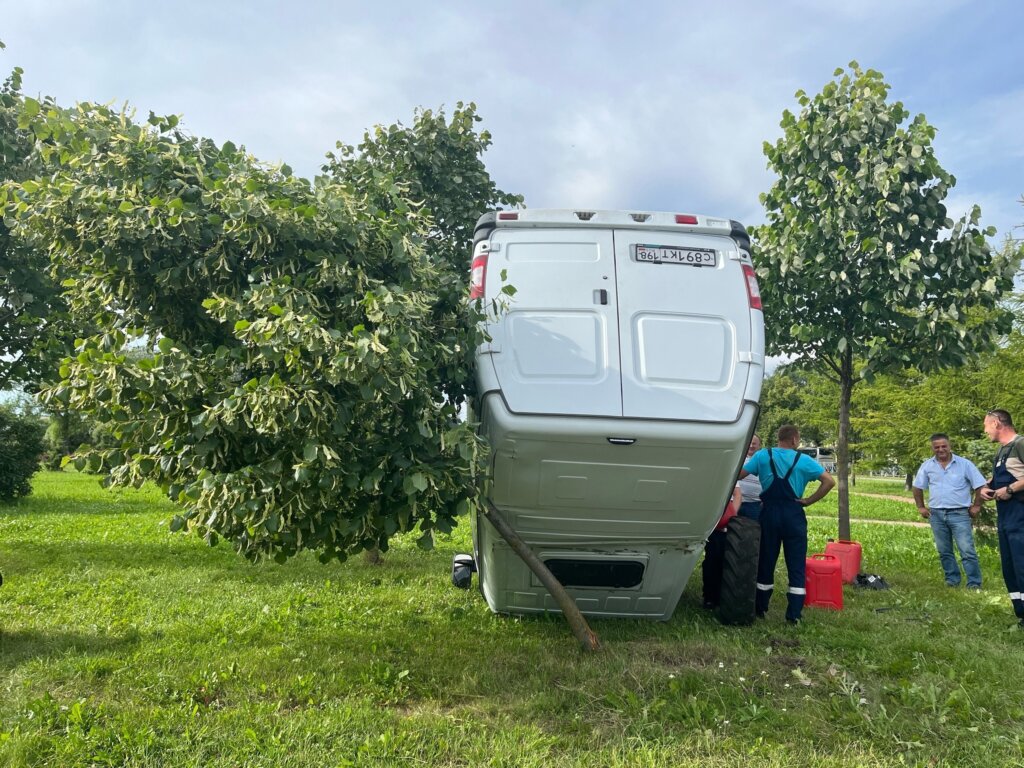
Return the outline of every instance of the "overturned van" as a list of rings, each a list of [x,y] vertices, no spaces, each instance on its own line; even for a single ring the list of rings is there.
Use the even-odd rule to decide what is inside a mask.
[[[490,340],[477,350],[478,418],[494,453],[487,497],[566,588],[586,615],[669,619],[731,492],[755,422],[764,368],[763,318],[747,233],[736,221],[705,216],[625,211],[522,210],[487,213],[476,223],[471,296],[495,307],[486,326]],[[475,561],[486,602],[495,612],[528,613],[558,610],[543,586],[481,514],[473,522]],[[500,293],[506,284],[516,288],[511,298]]]

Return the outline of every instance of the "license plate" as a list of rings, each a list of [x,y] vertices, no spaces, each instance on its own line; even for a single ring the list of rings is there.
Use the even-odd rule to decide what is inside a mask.
[[[633,246],[635,262],[678,264],[701,267],[715,267],[717,263],[717,253],[714,249],[687,247],[679,247],[643,244],[637,244]]]

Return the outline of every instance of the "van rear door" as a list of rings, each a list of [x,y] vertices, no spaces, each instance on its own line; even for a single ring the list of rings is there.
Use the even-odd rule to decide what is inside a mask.
[[[763,365],[762,355],[753,353],[749,299],[737,244],[730,237],[669,231],[618,229],[614,231],[620,337],[622,413],[625,417],[712,421],[734,421],[743,407],[751,364]]]
[[[497,298],[504,283],[514,286],[516,292],[498,322],[488,324],[492,340],[488,347],[502,393],[511,411],[519,413],[613,416],[622,416],[617,320],[615,304],[615,271],[613,235],[610,229],[557,228],[496,229],[490,237],[485,296],[489,299]]]

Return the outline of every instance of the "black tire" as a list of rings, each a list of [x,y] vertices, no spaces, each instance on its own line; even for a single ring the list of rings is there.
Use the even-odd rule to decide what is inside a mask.
[[[756,583],[760,542],[760,526],[758,522],[750,518],[736,516],[727,525],[720,600],[718,615],[721,622],[728,625],[748,625],[754,622],[755,614]]]

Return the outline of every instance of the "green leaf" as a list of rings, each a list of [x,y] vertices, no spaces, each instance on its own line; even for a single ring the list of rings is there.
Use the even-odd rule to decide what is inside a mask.
[[[118,210],[123,213],[127,213],[133,211],[135,207],[130,201],[124,201],[118,206]]]
[[[416,472],[411,477],[411,483],[417,490],[421,492],[426,490],[428,486],[428,479],[421,473]]]
[[[161,353],[168,354],[173,350],[174,346],[174,342],[170,339],[166,337],[161,337],[158,342],[158,347]]]

